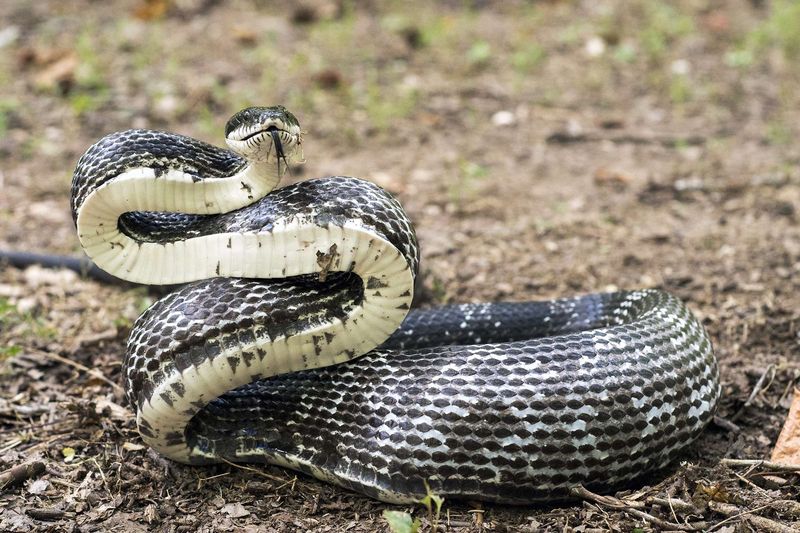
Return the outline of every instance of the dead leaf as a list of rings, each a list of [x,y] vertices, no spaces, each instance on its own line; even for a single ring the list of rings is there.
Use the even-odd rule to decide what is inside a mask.
[[[127,420],[133,417],[133,415],[131,411],[101,396],[95,399],[95,412],[97,415],[108,416],[113,419],[118,420]],[[133,443],[125,443],[129,445]]]
[[[78,56],[73,52],[71,52],[53,62],[48,64],[34,76],[33,80],[36,88],[43,90],[52,90],[57,88],[66,93],[73,84],[75,76],[75,72],[78,65]]]
[[[698,483],[697,488],[698,491],[703,493],[707,498],[713,501],[725,503],[730,502],[730,495],[720,484],[713,484],[707,485],[703,483]]]
[[[322,89],[335,89],[341,86],[343,81],[342,76],[339,71],[332,69],[325,69],[315,73],[312,77],[313,81]]]
[[[793,397],[787,417],[776,443],[771,456],[771,461],[775,462],[791,464],[800,464],[800,389],[795,388],[793,392]]]
[[[395,194],[405,192],[406,188],[404,183],[395,175],[387,172],[377,171],[369,174],[369,180],[375,183],[381,187]]]
[[[239,518],[247,516],[251,513],[245,509],[241,503],[236,502],[227,504],[222,507],[221,511],[226,514],[232,518]]]
[[[108,519],[112,515],[116,509],[116,506],[112,503],[106,503],[94,508],[93,508],[87,513],[90,521],[97,522]]]
[[[704,26],[713,33],[725,33],[729,30],[731,25],[729,17],[723,10],[714,10],[707,14],[702,21]]]
[[[123,443],[122,448],[127,451],[139,451],[145,448],[145,446],[140,444],[136,444],[131,442],[127,442]]]
[[[49,481],[42,479],[37,479],[28,486],[27,490],[30,494],[37,495],[44,493],[48,489],[50,485]]]
[[[150,21],[158,19],[165,15],[169,4],[168,0],[143,0],[134,10],[133,14],[137,18],[144,21]]]
[[[247,27],[241,26],[234,27],[232,32],[233,36],[238,42],[244,46],[250,47],[255,46],[258,42],[258,33],[252,29]]]
[[[594,182],[601,185],[611,184],[610,185],[619,185],[624,186],[633,181],[633,177],[628,174],[615,170],[610,169],[603,167],[599,167],[594,174]]]
[[[156,505],[152,504],[148,504],[145,508],[143,513],[143,517],[146,523],[151,524],[151,525],[159,521],[160,517],[158,513]]]

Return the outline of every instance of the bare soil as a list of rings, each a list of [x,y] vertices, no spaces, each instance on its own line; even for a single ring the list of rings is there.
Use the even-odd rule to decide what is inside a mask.
[[[708,327],[720,362],[724,390],[718,419],[675,467],[620,495],[626,508],[586,501],[554,507],[522,508],[447,501],[438,526],[445,531],[651,531],[688,523],[716,531],[800,530],[798,474],[722,464],[724,458],[767,459],[800,376],[800,112],[800,13],[789,1],[612,1],[344,3],[323,1],[296,6],[275,1],[133,0],[117,2],[11,0],[0,4],[0,248],[80,255],[68,207],[69,182],[76,160],[90,144],[108,132],[133,127],[168,129],[221,144],[224,121],[243,105],[283,103],[295,112],[305,130],[306,163],[291,170],[293,181],[332,173],[369,178],[397,195],[415,223],[423,252],[421,306],[447,302],[543,299],[619,288],[660,287],[683,297]],[[392,507],[274,467],[185,467],[165,460],[143,446],[119,385],[120,358],[132,321],[157,297],[146,289],[103,285],[68,272],[32,267],[22,270],[0,266],[0,470],[40,460],[45,472],[0,490],[0,531],[388,531],[380,512]],[[423,509],[408,509],[432,529]]]

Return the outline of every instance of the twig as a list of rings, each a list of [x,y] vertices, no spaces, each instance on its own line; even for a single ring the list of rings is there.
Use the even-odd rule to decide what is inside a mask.
[[[739,418],[746,408],[750,406],[759,392],[766,388],[764,385],[768,375],[771,374],[770,381],[770,385],[774,377],[776,368],[774,364],[769,364],[759,378],[747,400],[737,413],[736,413],[731,417],[731,421],[735,421]]]
[[[712,423],[718,427],[727,431],[731,433],[737,433],[741,432],[741,428],[737,425],[727,419],[720,416],[714,416],[712,419]]]
[[[108,483],[105,475],[99,463],[95,457],[92,457],[92,461],[97,468],[100,474],[102,479],[103,485],[105,487],[107,492],[110,492],[108,485]]]
[[[33,518],[37,520],[46,521],[53,521],[61,519],[65,515],[65,511],[58,509],[50,509],[44,508],[40,509],[32,508],[26,510],[26,513]]]
[[[796,529],[785,526],[773,520],[753,514],[756,512],[772,506],[772,504],[767,504],[751,510],[742,510],[734,505],[713,501],[709,501],[709,508],[714,511],[729,517],[709,528],[709,532],[719,528],[722,525],[739,518],[747,522],[759,531],[770,533],[796,533]]]
[[[664,498],[654,496],[646,499],[646,503],[654,505],[667,506],[674,510],[675,508],[679,511],[688,513],[699,514],[700,510],[693,504],[679,499],[670,497]]]
[[[290,484],[294,484],[297,480],[297,476],[295,476],[291,479],[287,479],[272,475],[254,468],[243,465],[238,464],[227,460],[228,459],[221,458],[222,461],[236,468],[243,470],[249,471],[266,478],[275,481],[282,482],[282,484],[275,489],[279,489]]]
[[[211,480],[219,478],[230,475],[230,472],[224,472],[222,473],[202,478],[198,478],[197,489],[197,491],[201,489],[205,481]]]
[[[54,353],[47,352],[40,350],[33,349],[28,352],[37,355],[51,359],[73,367],[107,383],[119,393],[125,393],[121,386],[108,378],[100,372],[98,370],[89,368],[82,364]]]
[[[800,503],[793,500],[774,500],[771,505],[773,510],[777,512],[781,516],[789,516],[795,519],[800,519]]]
[[[752,487],[757,491],[763,493],[767,491],[761,487],[760,487],[748,479],[744,476],[736,472],[733,472],[734,475],[743,482],[748,485]]]
[[[545,141],[549,144],[566,144],[609,141],[618,144],[634,144],[638,145],[655,144],[659,144],[666,147],[689,146],[689,145],[696,146],[706,144],[706,138],[701,136],[675,137],[664,135],[657,135],[626,133],[613,135],[598,133],[573,133],[565,131],[556,131],[548,136]]]
[[[23,482],[28,479],[39,476],[44,473],[45,469],[44,463],[40,461],[35,461],[30,463],[19,465],[0,473],[0,491],[10,486]]]
[[[772,471],[785,472],[800,472],[800,464],[794,464],[780,463],[762,460],[736,459],[723,459],[719,462],[728,466],[747,466],[757,468],[761,467]]]
[[[21,438],[14,438],[4,444],[0,448],[0,453],[4,453],[9,450],[10,450],[23,443],[25,441]]]
[[[69,414],[62,418],[47,422],[34,424],[30,424],[24,421],[20,421],[19,426],[25,426],[23,427],[14,427],[0,430],[0,435],[17,432],[21,432],[25,430],[30,430],[39,429],[50,426],[56,425],[66,421]]]
[[[645,512],[634,508],[630,505],[619,499],[609,496],[604,496],[596,494],[581,486],[577,486],[570,489],[571,495],[581,499],[591,501],[609,508],[622,511],[638,517],[662,529],[667,529],[683,531],[697,531],[703,528],[698,526],[669,522],[656,517]]]

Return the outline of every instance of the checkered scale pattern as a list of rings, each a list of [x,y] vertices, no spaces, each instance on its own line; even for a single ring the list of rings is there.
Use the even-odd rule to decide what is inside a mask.
[[[425,493],[425,484],[441,496],[523,504],[568,498],[570,487],[580,484],[596,490],[611,490],[667,465],[684,452],[713,416],[720,394],[718,370],[711,343],[702,325],[679,299],[657,290],[608,293],[544,302],[468,304],[411,311],[390,338],[361,357],[327,367],[271,375],[253,374],[251,382],[205,398],[202,384],[181,381],[183,373],[203,368],[202,380],[234,380],[255,361],[271,357],[267,349],[243,349],[294,338],[306,343],[302,363],[281,362],[274,367],[313,368],[304,359],[336,335],[318,332],[335,321],[341,333],[357,309],[384,290],[378,277],[361,279],[354,268],[343,266],[325,278],[314,273],[280,279],[217,278],[190,283],[156,303],[134,324],[123,366],[126,391],[137,413],[151,406],[149,418],[138,417],[143,437],[191,450],[186,462],[264,461],[286,466],[386,501],[411,502]],[[247,207],[218,215],[142,212],[121,214],[117,225],[124,234],[143,243],[161,243],[219,234],[269,234],[281,221],[294,220],[320,228],[345,228],[354,221],[378,242],[388,241],[414,275],[418,271],[419,253],[412,226],[399,204],[379,187],[355,178],[335,177],[304,182],[276,190]],[[242,171],[248,162],[230,152],[173,134],[134,130],[106,137],[81,157],[73,184],[72,209],[76,218],[87,196],[130,167],[177,168],[201,182]],[[186,424],[157,437],[158,413],[182,402]],[[408,287],[397,297],[411,299],[413,274]],[[188,389],[201,390],[196,399],[185,399]],[[168,376],[179,376],[162,390]]]
[[[710,341],[701,325],[680,300],[659,290],[590,295],[551,302],[472,304],[412,311],[397,332],[382,346],[359,359],[342,365],[261,380],[211,401],[193,420],[186,433],[198,446],[221,450],[228,460],[275,461],[290,455],[299,469],[385,501],[408,501],[408,495],[425,495],[425,483],[442,496],[520,504],[569,498],[569,488],[579,484],[601,492],[621,487],[647,473],[664,467],[681,455],[712,418],[720,393],[717,367]]]

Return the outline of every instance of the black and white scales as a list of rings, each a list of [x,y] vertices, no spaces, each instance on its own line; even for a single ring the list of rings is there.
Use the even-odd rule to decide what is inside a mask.
[[[72,208],[82,246],[97,265],[116,276],[143,284],[187,284],[154,304],[134,324],[123,363],[125,387],[144,441],[164,455],[180,462],[262,461],[285,466],[389,502],[412,502],[426,493],[425,484],[443,496],[521,504],[563,499],[576,484],[600,491],[622,486],[671,462],[685,450],[712,418],[720,393],[717,364],[705,329],[678,298],[657,290],[618,292],[545,302],[469,304],[410,311],[420,254],[412,225],[398,202],[375,184],[351,177],[327,177],[275,189],[288,160],[299,157],[301,136],[297,119],[283,107],[241,110],[225,127],[229,151],[172,133],[132,130],[111,134],[92,146],[77,163],[72,186]]]

